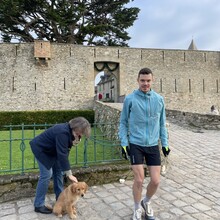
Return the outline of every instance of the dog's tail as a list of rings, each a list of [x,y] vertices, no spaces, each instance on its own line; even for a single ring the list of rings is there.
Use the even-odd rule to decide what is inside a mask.
[[[58,203],[56,203],[53,208],[53,212],[56,216],[61,217],[62,215],[62,206],[57,204]]]

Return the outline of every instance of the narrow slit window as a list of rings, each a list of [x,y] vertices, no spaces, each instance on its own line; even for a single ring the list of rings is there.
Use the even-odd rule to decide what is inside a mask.
[[[205,80],[203,78],[203,92],[205,92]]]
[[[191,79],[189,79],[189,91],[191,94]]]
[[[160,92],[163,92],[163,83],[161,78],[160,81]]]
[[[163,62],[165,59],[165,53],[166,52],[162,51],[162,56]]]
[[[18,46],[16,46],[16,57],[18,54]]]
[[[177,80],[175,78],[175,92],[177,92]]]
[[[96,57],[96,49],[94,47],[94,57]]]
[[[12,92],[16,91],[15,90],[15,81],[13,76],[12,81]]]

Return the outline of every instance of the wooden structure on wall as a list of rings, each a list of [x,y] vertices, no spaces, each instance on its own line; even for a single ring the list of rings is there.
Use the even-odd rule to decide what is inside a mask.
[[[51,59],[51,46],[49,41],[37,40],[35,40],[34,43],[34,56],[37,62],[35,62],[39,65],[44,65],[48,66],[48,59]]]

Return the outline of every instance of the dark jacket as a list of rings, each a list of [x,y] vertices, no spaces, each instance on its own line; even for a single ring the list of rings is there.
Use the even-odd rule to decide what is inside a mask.
[[[64,171],[70,170],[70,166],[68,158],[69,152],[72,146],[72,142],[75,138],[72,134],[72,130],[69,125],[68,123],[62,123],[49,128],[39,135],[37,136],[32,140],[30,142],[31,147],[32,151],[36,158],[38,160],[48,169],[50,169],[54,164],[56,160],[60,166],[61,170]]]

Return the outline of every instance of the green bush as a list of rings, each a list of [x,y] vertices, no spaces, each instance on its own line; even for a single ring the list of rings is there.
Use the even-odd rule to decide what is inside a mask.
[[[94,111],[92,110],[49,110],[47,111],[22,111],[4,112],[0,112],[0,126],[9,125],[18,125],[22,124],[22,123],[27,125],[34,124],[46,124],[44,123],[51,124],[68,122],[70,119],[81,116],[84,117],[92,124],[94,123]]]

